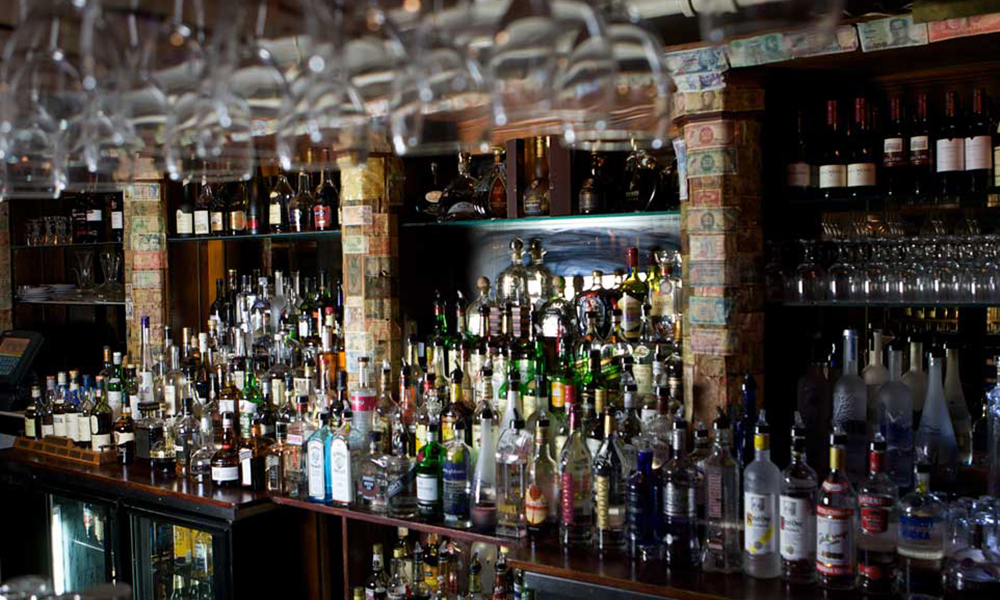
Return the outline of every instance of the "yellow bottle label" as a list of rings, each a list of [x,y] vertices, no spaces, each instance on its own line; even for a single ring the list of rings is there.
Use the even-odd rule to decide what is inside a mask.
[[[595,509],[596,517],[596,525],[599,530],[607,530],[609,527],[609,506],[610,484],[608,477],[604,476],[598,476],[596,480],[596,505]]]
[[[551,382],[550,397],[553,408],[559,409],[564,407],[565,403],[564,399],[565,387],[563,382],[553,380]]]
[[[755,450],[769,450],[769,435],[758,434],[754,436],[754,446]]]

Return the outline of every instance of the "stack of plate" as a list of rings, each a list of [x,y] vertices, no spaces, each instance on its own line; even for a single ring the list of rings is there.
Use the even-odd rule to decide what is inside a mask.
[[[50,289],[53,296],[58,296],[65,297],[73,295],[77,289],[76,285],[68,283],[60,283],[58,284],[52,284],[48,286]]]
[[[51,290],[50,286],[44,285],[42,286],[25,286],[21,288],[19,296],[21,301],[28,302],[33,302],[49,300],[51,296]]]

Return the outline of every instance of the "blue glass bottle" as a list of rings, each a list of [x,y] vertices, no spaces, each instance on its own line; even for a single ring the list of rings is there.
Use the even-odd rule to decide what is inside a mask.
[[[752,460],[754,455],[753,440],[753,427],[757,419],[756,411],[757,389],[756,381],[748,371],[744,374],[741,386],[741,403],[733,405],[729,417],[732,425],[734,458],[742,471]]]
[[[331,426],[328,415],[324,412],[323,419],[324,424],[311,435],[306,442],[306,458],[308,499],[313,502],[322,503],[330,503],[332,499],[332,486],[327,466],[330,462],[330,441],[332,437]]]
[[[653,449],[647,445],[638,449],[637,458],[637,470],[629,477],[627,487],[627,525],[628,545],[630,556],[647,560],[660,558],[662,553],[660,533],[662,529],[662,482],[657,472],[653,470]]]

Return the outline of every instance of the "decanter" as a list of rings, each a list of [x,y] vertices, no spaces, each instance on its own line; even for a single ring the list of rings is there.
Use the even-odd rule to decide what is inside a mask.
[[[520,238],[515,238],[510,244],[511,265],[502,271],[497,278],[496,303],[500,306],[510,303],[516,305],[527,303],[529,298],[528,289],[528,273],[523,263],[523,257],[524,253],[523,242]]]

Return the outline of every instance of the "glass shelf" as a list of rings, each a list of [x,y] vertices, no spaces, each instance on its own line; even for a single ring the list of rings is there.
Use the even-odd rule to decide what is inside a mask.
[[[679,218],[680,210],[633,213],[528,217],[508,219],[461,220],[441,222],[408,222],[401,225],[403,229],[417,228],[456,227],[461,228],[510,230],[523,228],[528,229],[596,228],[639,223],[650,219],[667,222],[672,218]]]
[[[962,308],[984,308],[1000,306],[998,302],[906,302],[902,303],[896,302],[872,301],[825,301],[804,302],[794,301],[769,302],[772,305],[795,307],[868,308],[939,308],[943,309]]]
[[[273,241],[290,240],[305,240],[336,239],[340,237],[340,229],[336,230],[288,233],[273,234],[267,233],[236,235],[223,235],[183,237],[169,236],[167,241],[172,244],[177,243],[190,243],[208,241],[243,241],[260,240],[269,238]]]
[[[125,307],[125,301],[82,300],[64,299],[34,300],[23,300],[15,298],[15,302],[19,304],[32,305],[49,305],[80,306],[116,306]]]
[[[66,244],[54,244],[32,245],[12,245],[9,247],[13,250],[42,249],[63,249],[86,248],[90,248],[108,246],[120,246],[124,243],[120,241],[105,241],[101,242],[76,243]]]

